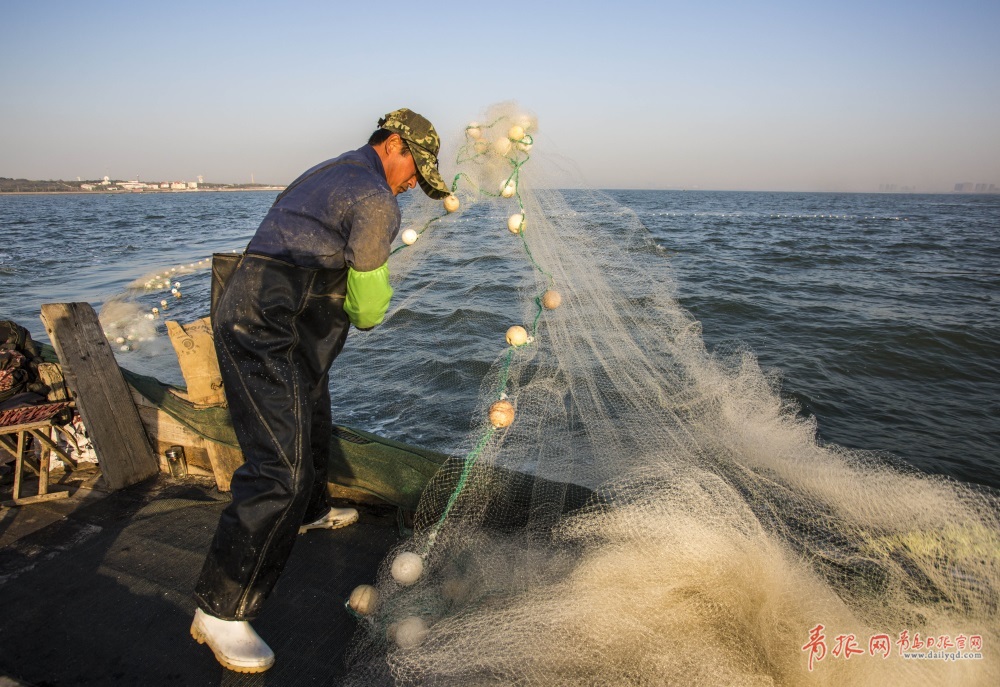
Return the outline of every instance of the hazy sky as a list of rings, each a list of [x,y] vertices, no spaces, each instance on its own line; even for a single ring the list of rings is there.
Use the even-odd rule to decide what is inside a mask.
[[[123,178],[191,180],[286,183],[314,163],[363,144],[380,114],[405,105],[425,115],[449,138],[496,101],[515,100],[538,115],[543,143],[576,163],[588,185],[605,188],[680,188],[871,191],[886,183],[944,192],[963,182],[1000,183],[1000,1],[957,2],[667,2],[612,1],[455,3],[283,2],[64,2],[4,0],[0,10],[0,176],[38,179]]]

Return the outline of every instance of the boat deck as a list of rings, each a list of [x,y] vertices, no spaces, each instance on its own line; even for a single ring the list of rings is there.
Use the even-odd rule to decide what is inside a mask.
[[[219,666],[208,648],[193,641],[188,630],[195,607],[192,592],[221,510],[230,498],[216,490],[213,479],[193,476],[177,479],[162,475],[113,493],[100,491],[97,471],[79,471],[53,479],[53,489],[70,489],[71,497],[0,511],[0,687],[19,685],[323,685],[338,685],[345,671],[345,650],[357,626],[342,604],[356,584],[373,582],[381,560],[400,537],[394,509],[360,506],[361,522],[341,530],[312,531],[300,536],[284,574],[254,626],[276,653],[276,665],[265,674],[247,675],[231,672]],[[10,499],[10,479],[1,479],[0,500]]]

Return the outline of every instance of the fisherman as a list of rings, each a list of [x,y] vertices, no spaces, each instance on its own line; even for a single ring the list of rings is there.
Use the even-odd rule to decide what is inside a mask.
[[[352,524],[359,516],[354,508],[331,508],[327,502],[327,465],[332,434],[329,369],[344,345],[350,325],[366,332],[383,321],[392,294],[387,266],[391,243],[399,231],[401,216],[396,197],[419,184],[428,197],[440,199],[449,191],[437,168],[440,139],[429,120],[405,108],[385,114],[366,145],[309,169],[280,194],[260,225],[219,300],[213,322],[215,343],[234,428],[246,461],[231,477],[232,502],[223,512],[194,593],[198,606],[191,628],[193,638],[210,646],[221,665],[239,672],[263,672],[274,663],[274,653],[250,626],[289,558],[296,535],[312,529],[334,529]]]

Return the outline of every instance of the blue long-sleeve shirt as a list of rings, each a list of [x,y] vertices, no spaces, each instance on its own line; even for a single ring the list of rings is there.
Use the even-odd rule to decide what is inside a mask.
[[[401,216],[397,201],[387,182],[383,165],[373,147],[367,145],[315,166],[299,177],[268,212],[248,246],[248,252],[275,257],[300,266],[340,269],[350,266],[361,272],[372,271],[387,262],[391,244],[399,231]]]

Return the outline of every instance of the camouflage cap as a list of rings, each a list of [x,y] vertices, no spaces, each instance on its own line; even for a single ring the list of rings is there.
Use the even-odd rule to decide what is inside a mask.
[[[440,139],[432,124],[424,117],[406,108],[401,108],[387,114],[377,122],[379,127],[398,134],[407,144],[416,164],[419,185],[428,196],[434,199],[440,199],[450,194],[448,187],[439,173],[437,156],[440,149]]]

